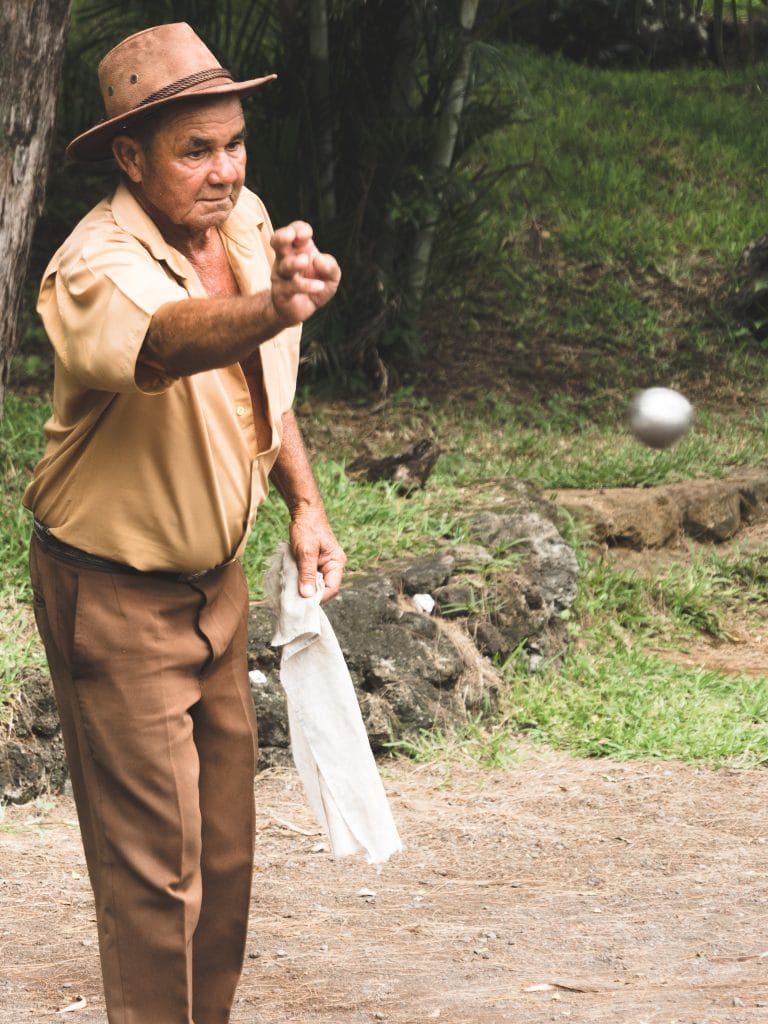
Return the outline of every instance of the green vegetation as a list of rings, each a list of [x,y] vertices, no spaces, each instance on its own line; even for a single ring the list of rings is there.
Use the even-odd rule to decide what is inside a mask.
[[[442,537],[460,539],[462,528],[449,494],[445,493],[435,497],[419,491],[407,500],[398,496],[394,485],[382,482],[377,484],[354,483],[347,477],[342,464],[321,460],[316,463],[315,472],[330,519],[338,536],[343,537],[348,560],[348,571],[353,573],[367,570],[403,554],[417,554],[433,549],[435,538]],[[244,564],[254,598],[260,596],[265,565],[279,543],[287,538],[288,514],[279,496],[272,490],[267,501],[258,512],[259,527],[254,531],[249,542]]]
[[[30,523],[28,513],[21,507],[21,497],[31,469],[42,452],[43,440],[41,426],[49,411],[48,404],[37,399],[24,399],[11,395],[6,400],[4,417],[0,423],[0,469],[3,485],[0,493],[0,629],[3,641],[0,647],[0,721],[4,703],[18,687],[18,674],[23,667],[42,663],[43,655],[35,630],[30,606],[31,595],[26,568]]]
[[[395,393],[381,411],[348,410],[318,402],[308,390],[301,415],[331,516],[357,572],[397,554],[425,551],[437,536],[461,538],[463,513],[503,493],[508,478],[530,479],[543,487],[644,486],[699,476],[719,476],[766,459],[768,423],[763,407],[767,377],[765,352],[731,311],[732,267],[744,246],[767,229],[762,197],[768,175],[768,136],[756,129],[763,119],[765,67],[726,76],[717,71],[613,72],[591,70],[521,50],[511,50],[523,116],[465,155],[466,169],[518,167],[500,175],[458,249],[440,246],[426,324],[472,342],[474,351],[502,352],[492,388],[460,398],[426,399],[419,383]],[[510,687],[493,718],[474,721],[456,734],[432,733],[398,748],[413,757],[465,757],[494,768],[511,763],[518,735],[587,756],[678,758],[713,765],[751,765],[768,761],[768,682],[764,677],[727,676],[688,667],[670,657],[703,636],[726,640],[733,623],[766,620],[767,559],[710,549],[656,573],[631,571],[596,555],[573,533],[582,571],[579,599],[568,615],[573,643],[564,663],[530,674],[516,655],[502,668]],[[39,453],[46,404],[17,395],[8,400],[0,441],[4,485],[0,542],[0,625],[5,641],[0,701],[12,695],[19,667],[40,656],[32,631],[24,563],[29,524],[18,503],[30,467]],[[429,432],[444,450],[426,492],[402,499],[391,486],[351,483],[344,471],[345,461],[360,453],[362,423],[382,453]],[[696,426],[687,438],[668,452],[651,452],[631,439],[624,424],[629,392],[652,383],[681,387],[696,403]],[[274,495],[263,508],[245,560],[252,591],[258,596],[265,560],[285,534],[286,516]],[[19,364],[17,380],[40,369]]]
[[[513,731],[522,727],[534,739],[581,756],[609,756],[616,759],[647,758],[679,759],[717,766],[752,767],[768,762],[768,678],[725,676],[698,668],[682,669],[640,650],[620,649],[599,660],[587,653],[569,657],[562,686],[561,674],[543,673],[527,681],[515,674],[509,696],[508,722]]]
[[[530,121],[498,131],[488,145],[491,156],[500,162],[514,153],[517,160],[536,162],[525,174],[501,180],[496,195],[503,209],[517,204],[516,195],[521,189],[529,198],[531,216],[553,233],[569,259],[613,263],[628,260],[640,267],[683,271],[692,253],[729,263],[747,242],[765,229],[762,207],[768,152],[768,140],[753,128],[767,103],[761,85],[762,67],[726,76],[714,70],[677,70],[662,72],[602,72],[518,50],[515,65],[528,90]],[[616,314],[637,312],[619,305]]]
[[[768,761],[768,677],[723,675],[675,663],[662,653],[685,651],[687,644],[702,636],[728,640],[729,621],[748,622],[761,613],[766,617],[765,561],[755,556],[725,558],[715,549],[702,549],[687,565],[675,564],[657,573],[622,570],[605,559],[591,559],[581,550],[582,575],[579,598],[571,612],[570,630],[573,641],[563,666],[549,666],[531,676],[516,658],[504,667],[511,688],[505,696],[504,717],[511,732],[523,730],[533,739],[585,756],[608,755],[615,758],[666,757],[717,765],[752,766]]]
[[[766,231],[765,194],[768,163],[768,138],[754,127],[762,121],[767,100],[761,84],[764,66],[727,75],[715,70],[600,71],[521,49],[511,50],[524,116],[475,148],[468,159],[478,166],[510,167],[491,190],[460,262],[445,255],[434,279],[460,282],[435,296],[442,309],[449,300],[471,333],[488,334],[491,344],[502,328],[517,339],[519,365],[541,364],[540,378],[547,390],[580,401],[588,414],[613,413],[630,388],[662,381],[684,386],[698,398],[725,392],[738,395],[766,378],[764,352],[732,312],[733,268],[743,247]]]
[[[719,478],[737,467],[760,464],[768,450],[768,416],[761,408],[731,409],[727,412],[698,403],[694,428],[676,447],[662,451],[645,448],[634,440],[625,421],[628,392],[605,400],[602,396],[576,400],[556,394],[529,404],[485,397],[469,403],[426,405],[406,397],[394,403],[386,418],[386,432],[434,433],[445,449],[431,482],[447,487],[471,487],[503,476],[526,479],[548,488],[618,486],[649,486],[702,476]],[[333,436],[333,428],[319,410],[310,429]]]

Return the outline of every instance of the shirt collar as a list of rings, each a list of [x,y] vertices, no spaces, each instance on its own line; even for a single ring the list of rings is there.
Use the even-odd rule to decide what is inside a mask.
[[[176,249],[167,243],[157,226],[122,181],[114,193],[111,203],[112,213],[117,224],[140,241],[157,261],[164,262],[175,275],[187,281],[194,272],[187,259]],[[254,226],[262,227],[263,218],[255,226],[253,219],[242,216],[239,202],[224,224],[219,229],[225,240],[228,249],[242,250],[245,254],[252,253],[261,244],[253,230]]]
[[[238,202],[224,224],[219,229],[220,233],[224,236],[226,240],[248,253],[256,251],[262,244],[253,228],[260,229],[264,223],[264,217],[254,219],[253,215],[247,217],[244,212],[246,204],[241,200],[246,196],[251,194],[243,187]]]
[[[155,223],[132,194],[125,184],[121,182],[113,196],[111,203],[112,214],[118,226],[139,240],[157,261],[166,263],[175,275],[186,280],[189,275],[189,264],[182,254],[167,243]]]

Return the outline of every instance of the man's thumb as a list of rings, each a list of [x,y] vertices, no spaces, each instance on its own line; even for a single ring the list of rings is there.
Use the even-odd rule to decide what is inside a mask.
[[[316,591],[316,569],[305,559],[301,559],[299,566],[299,591],[302,596],[306,598],[314,595]]]

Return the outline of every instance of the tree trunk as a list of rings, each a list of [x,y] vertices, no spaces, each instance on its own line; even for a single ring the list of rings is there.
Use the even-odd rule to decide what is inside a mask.
[[[52,142],[59,78],[72,0],[4,0],[0,5],[0,178],[0,312],[0,419],[2,414],[11,361],[16,345],[19,314],[33,229],[42,208]]]
[[[725,69],[725,61],[723,31],[724,9],[724,0],[714,0],[713,5],[713,20],[712,25],[714,54],[717,65],[721,68]]]
[[[319,202],[320,219],[323,224],[328,224],[336,216],[333,128],[330,79],[330,67],[328,33],[328,16],[326,0],[309,0],[309,45],[312,79],[312,104],[317,142]]]
[[[470,33],[475,23],[479,0],[462,0],[460,17],[462,31],[461,49],[453,81],[448,91],[441,114],[431,161],[431,168],[438,173],[447,172],[451,166],[462,113],[469,81],[472,57]],[[409,299],[414,310],[419,309],[426,284],[439,214],[437,207],[426,210],[424,222],[416,237],[410,265],[409,284]]]

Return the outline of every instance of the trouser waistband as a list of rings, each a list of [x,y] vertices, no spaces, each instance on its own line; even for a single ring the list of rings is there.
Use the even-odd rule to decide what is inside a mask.
[[[59,557],[77,566],[103,572],[115,573],[182,583],[194,582],[214,571],[213,569],[190,573],[158,570],[154,571],[143,571],[126,564],[97,556],[66,543],[55,537],[43,523],[35,519],[33,526],[34,535],[46,552],[54,556]]]

